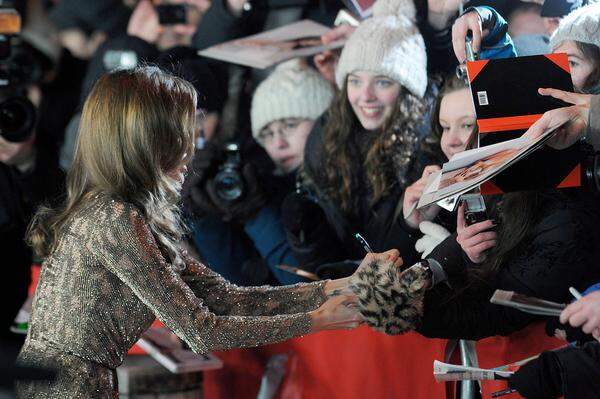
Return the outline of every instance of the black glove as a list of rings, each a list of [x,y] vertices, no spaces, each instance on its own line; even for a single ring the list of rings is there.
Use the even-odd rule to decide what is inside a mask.
[[[514,374],[510,377],[509,382],[510,387],[517,390],[519,394],[528,399],[542,399],[557,398],[562,395],[562,381],[558,359],[554,352],[544,352],[536,359],[532,360],[523,366]]]
[[[317,267],[316,272],[317,276],[322,280],[327,279],[337,279],[351,276],[357,269],[361,261],[353,261],[347,260],[345,261],[336,262],[324,264]]]
[[[217,145],[207,142],[203,148],[196,151],[187,177],[184,186],[184,202],[186,207],[198,216],[203,216],[209,214],[221,214],[220,209],[213,202],[209,196],[206,189],[208,181],[214,177],[224,160],[224,156],[222,151]]]
[[[435,259],[442,267],[450,279],[463,276],[466,272],[466,265],[463,256],[463,252],[461,247],[456,240],[456,233],[454,233],[441,242],[427,257],[427,259]]]
[[[257,176],[256,170],[252,164],[246,164],[242,169],[242,173],[244,181],[244,193],[241,198],[234,201],[225,201],[219,197],[215,189],[214,180],[212,179],[206,183],[206,191],[210,199],[225,222],[234,221],[244,223],[256,215],[261,208],[267,203],[267,197]]]
[[[305,195],[295,192],[288,194],[284,200],[281,207],[282,217],[282,221],[284,228],[295,235],[298,235],[300,231],[304,231],[304,234],[310,235],[325,220],[325,214],[321,207],[315,202]]]
[[[559,317],[552,317],[547,320],[545,328],[547,335],[552,337],[555,336],[555,330],[561,330],[565,332],[566,336],[567,342],[576,342],[583,343],[593,341],[596,339],[590,334],[585,334],[580,328],[576,328],[560,323]]]

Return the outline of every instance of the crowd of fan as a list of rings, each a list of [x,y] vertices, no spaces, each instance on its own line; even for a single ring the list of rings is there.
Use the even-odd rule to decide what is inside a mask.
[[[559,320],[548,319],[548,333],[579,344],[543,354],[512,377],[511,384],[526,398],[595,398],[600,392],[600,295],[592,287],[600,281],[600,209],[595,194],[578,189],[517,192],[486,198],[491,219],[468,226],[461,209],[451,214],[436,206],[414,211],[429,175],[471,143],[476,132],[476,116],[467,82],[457,76],[455,68],[466,60],[465,38],[469,30],[482,60],[559,52],[567,53],[576,94],[548,90],[540,92],[574,104],[562,112],[578,113],[580,126],[572,135],[584,136],[593,147],[600,133],[600,4],[577,1],[513,1],[407,0],[377,0],[372,17],[355,27],[338,26],[323,37],[323,42],[348,39],[343,49],[288,61],[265,72],[200,57],[197,50],[308,18],[331,27],[342,1],[180,0],[188,4],[187,24],[161,26],[155,4],[148,0],[34,0],[15,2],[24,22],[21,39],[41,73],[21,87],[38,111],[34,132],[26,141],[15,143],[0,137],[0,240],[5,261],[2,285],[6,300],[2,316],[2,337],[15,341],[9,330],[28,295],[32,255],[22,239],[36,206],[61,197],[65,171],[69,169],[76,139],[81,105],[99,76],[112,69],[152,63],[192,81],[199,94],[196,152],[184,186],[182,207],[189,229],[188,248],[214,270],[238,285],[293,284],[306,279],[279,266],[298,268],[324,279],[351,276],[365,252],[354,234],[360,233],[376,253],[397,247],[407,267],[426,257],[440,263],[451,284],[434,285],[426,294],[424,312],[413,327],[426,337],[476,339],[513,333],[543,318],[490,305],[489,298],[497,287],[562,303],[570,303],[569,286],[588,294],[567,308]],[[233,170],[239,191],[234,199],[224,197],[219,174]],[[566,147],[565,141],[552,143],[557,149]]]

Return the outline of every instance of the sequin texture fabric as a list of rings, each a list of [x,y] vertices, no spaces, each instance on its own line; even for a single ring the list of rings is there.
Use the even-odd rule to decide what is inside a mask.
[[[140,211],[132,205],[100,195],[72,216],[57,244],[56,249],[44,262],[35,296],[29,333],[18,360],[22,364],[54,368],[59,374],[54,382],[32,382],[18,384],[17,389],[20,398],[118,398],[115,368],[120,365],[127,351],[157,317],[196,352],[204,353],[214,350],[256,346],[284,340],[308,333],[311,326],[309,312],[325,302],[323,282],[281,287],[240,287],[230,284],[217,274],[183,253],[186,265],[184,271],[176,271],[165,259]]]

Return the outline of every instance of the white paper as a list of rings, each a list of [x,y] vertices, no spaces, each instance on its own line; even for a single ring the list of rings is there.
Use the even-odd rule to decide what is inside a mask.
[[[477,380],[495,380],[499,378],[509,378],[514,372],[506,371],[501,371],[456,365],[445,363],[435,360],[434,363],[434,376],[437,381],[454,381]]]

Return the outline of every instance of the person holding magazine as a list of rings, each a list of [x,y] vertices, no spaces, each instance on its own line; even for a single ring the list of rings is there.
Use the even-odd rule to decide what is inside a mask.
[[[570,285],[582,290],[593,282],[600,271],[594,266],[599,253],[594,244],[600,237],[596,227],[600,214],[589,195],[573,190],[545,190],[547,191],[516,192],[488,198],[489,219],[470,226],[466,224],[462,206],[458,211],[456,232],[443,240],[441,244],[433,243],[434,250],[426,259],[430,266],[443,268],[450,285],[439,284],[424,293],[422,314],[411,327],[428,337],[479,339],[495,335],[506,335],[521,329],[540,318],[510,309],[504,309],[488,302],[495,289],[504,289],[559,302],[568,301]],[[441,145],[446,155],[451,156],[464,149],[472,132],[467,115],[451,114],[449,104],[444,98],[461,89],[449,82],[443,90],[437,122],[442,130]],[[464,98],[455,95],[451,104],[460,111],[472,107],[468,91],[464,88]],[[407,222],[421,222],[433,219],[429,209],[415,211],[416,215],[409,215]],[[418,188],[406,190],[412,194],[410,200],[405,196],[405,209],[418,201],[421,192]],[[439,274],[433,273],[434,283],[439,282]],[[377,312],[376,307],[364,308],[370,312]],[[458,121],[463,117],[464,133]],[[582,235],[590,238],[581,241]]]

